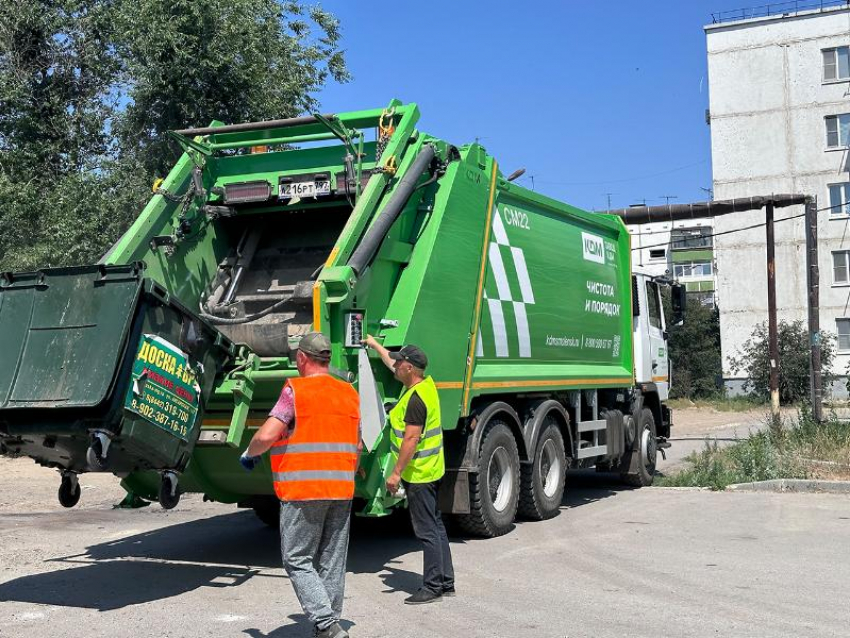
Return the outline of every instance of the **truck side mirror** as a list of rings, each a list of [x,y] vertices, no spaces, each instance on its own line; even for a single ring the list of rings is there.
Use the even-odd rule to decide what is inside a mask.
[[[679,326],[683,324],[686,310],[686,289],[684,285],[678,283],[672,285],[671,290],[672,321],[672,325]]]

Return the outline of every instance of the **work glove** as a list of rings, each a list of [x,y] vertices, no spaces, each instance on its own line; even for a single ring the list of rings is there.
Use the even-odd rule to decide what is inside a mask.
[[[257,456],[249,456],[246,450],[239,458],[239,462],[246,471],[252,471],[259,462],[261,457]]]

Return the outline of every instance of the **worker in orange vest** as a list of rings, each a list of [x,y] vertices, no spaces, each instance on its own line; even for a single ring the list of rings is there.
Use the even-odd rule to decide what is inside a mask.
[[[354,482],[361,448],[359,396],[350,384],[333,378],[328,371],[332,345],[322,333],[314,332],[304,336],[299,343],[296,359],[299,377],[289,379],[283,387],[279,400],[240,458],[243,467],[251,471],[266,451],[271,450],[271,465],[275,492],[281,502],[280,528],[283,563],[304,612],[313,624],[317,636],[324,638],[348,638],[349,634],[339,624],[343,606],[345,573]]]

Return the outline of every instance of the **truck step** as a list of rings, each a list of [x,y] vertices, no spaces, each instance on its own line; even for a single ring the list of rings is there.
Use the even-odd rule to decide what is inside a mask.
[[[597,431],[602,431],[606,430],[607,426],[607,421],[603,419],[599,420],[580,421],[577,425],[578,431],[579,433]]]
[[[584,447],[580,448],[577,452],[577,458],[582,459],[592,457],[603,456],[607,454],[607,446],[603,445],[598,445],[596,446]]]

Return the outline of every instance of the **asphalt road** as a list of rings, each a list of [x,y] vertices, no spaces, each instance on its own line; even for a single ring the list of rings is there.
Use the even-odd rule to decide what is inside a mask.
[[[833,495],[718,493],[695,490],[621,488],[599,476],[585,475],[572,479],[560,516],[543,523],[520,523],[508,536],[488,540],[452,538],[460,595],[433,606],[408,607],[401,600],[420,585],[421,553],[403,520],[357,521],[351,542],[346,607],[347,624],[353,637],[584,637],[847,636],[850,623],[847,588],[850,577],[850,499]],[[58,477],[24,459],[0,461],[0,636],[42,638],[172,636],[229,636],[257,638],[286,638],[312,635],[281,567],[276,533],[255,520],[253,513],[185,497],[176,510],[164,512],[156,505],[136,511],[111,510],[120,495],[111,476],[83,477],[83,502],[75,510],[64,510],[54,501]]]

